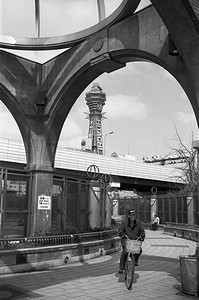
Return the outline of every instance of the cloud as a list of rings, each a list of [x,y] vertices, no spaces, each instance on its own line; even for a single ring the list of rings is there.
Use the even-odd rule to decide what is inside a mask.
[[[168,79],[172,81],[173,80],[175,80],[174,76],[168,71],[164,68],[158,65],[153,63],[154,64],[151,64],[152,71],[158,75],[156,76],[163,78],[164,80],[164,78]]]
[[[8,113],[9,115],[9,110],[7,108],[3,103],[3,102],[0,101],[0,113]]]
[[[1,112],[1,120],[2,120],[0,124],[0,136],[3,137],[9,138],[17,140],[22,140],[22,137],[20,131],[16,122],[10,113],[5,112]]]
[[[193,139],[195,140],[199,140],[199,129],[197,128],[196,127],[193,131]]]
[[[26,50],[28,51],[22,50],[5,49],[7,50],[5,51],[13,54],[27,59],[30,60],[43,64],[44,63],[65,51],[70,48],[65,48],[67,49],[61,49],[41,51],[32,51]]]
[[[147,6],[151,4],[151,1],[147,0],[143,0],[141,1],[140,2],[140,3],[136,11],[138,11]]]
[[[69,118],[65,121],[60,137],[58,147],[68,147],[80,149],[81,148],[82,134],[82,129],[76,122]],[[17,124],[12,115],[0,107],[0,114],[1,118],[0,129],[0,137],[2,137],[17,140],[22,141],[22,137]]]
[[[123,117],[129,118],[134,118],[134,120],[142,120],[147,118],[147,112],[148,110],[145,104],[139,101],[139,99],[137,96],[123,95],[118,95],[114,96],[109,96],[106,102],[105,110],[108,114],[110,118],[115,119]]]
[[[59,143],[58,147],[66,147],[79,148],[81,147],[82,135],[82,129],[76,122],[69,118],[67,118],[65,122],[60,136]]]
[[[84,118],[83,109],[84,108],[84,104],[81,100],[77,104],[71,112],[71,113],[65,122],[60,136],[59,145],[61,147],[75,147],[79,148],[81,147],[82,135],[82,118]],[[22,137],[20,131],[16,122],[14,118],[6,107],[1,101],[0,103],[0,115],[1,119],[0,126],[0,137],[4,137],[17,140],[22,140]]]
[[[76,135],[76,136],[78,135],[82,135],[82,131],[81,127],[77,125],[77,123],[69,118],[67,119],[66,120],[64,124],[63,131],[62,129],[61,135],[63,135],[66,140],[66,138],[70,139]]]
[[[195,117],[194,113],[193,113],[177,112],[176,115],[177,115],[177,119],[182,122],[186,124],[192,123],[194,122],[195,124]]]
[[[82,137],[80,136],[76,136],[72,137],[72,138],[68,140],[60,139],[58,147],[61,148],[67,147],[70,148],[81,149],[81,147]]]
[[[180,98],[184,99],[188,99],[187,95],[184,91],[180,93]]]
[[[121,79],[123,76],[125,77],[129,75],[129,76],[133,75],[137,75],[142,73],[142,61],[140,64],[136,62],[130,62],[132,63],[127,63],[125,67],[119,69],[114,71],[115,72],[110,73],[106,73],[102,74],[99,78],[100,78],[100,85],[103,86],[106,84],[107,80],[109,80],[113,78],[118,77],[121,81]],[[148,63],[145,63],[145,67],[147,64]],[[93,81],[96,82],[96,81],[97,80]]]
[[[141,74],[141,66],[140,68],[141,62],[140,65],[136,62],[131,62],[133,63],[127,64],[127,65],[125,69],[124,68],[125,72],[129,72],[132,76],[133,73],[133,75],[137,74]],[[146,62],[145,65],[146,67]]]
[[[3,137],[18,140],[22,140],[22,137],[18,126],[14,118],[5,105],[0,101],[0,120],[1,118],[0,127],[0,136]]]

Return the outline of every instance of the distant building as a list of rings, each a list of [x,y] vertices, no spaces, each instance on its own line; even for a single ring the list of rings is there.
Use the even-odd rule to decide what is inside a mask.
[[[136,160],[135,156],[124,154],[119,155],[115,152],[114,151],[111,155],[111,157],[119,158],[134,161]]]
[[[136,160],[135,156],[129,155],[123,154],[125,155],[119,155],[119,158],[122,158],[127,160],[131,160],[135,161]]]

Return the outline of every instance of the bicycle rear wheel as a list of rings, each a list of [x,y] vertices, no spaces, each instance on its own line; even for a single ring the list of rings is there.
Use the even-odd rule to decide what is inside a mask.
[[[131,289],[133,281],[134,276],[135,264],[135,259],[133,255],[131,256],[133,257],[129,256],[127,258],[125,268],[125,282],[127,289]]]

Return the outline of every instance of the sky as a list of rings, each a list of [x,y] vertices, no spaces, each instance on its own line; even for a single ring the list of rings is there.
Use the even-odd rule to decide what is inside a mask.
[[[131,62],[124,68],[113,72],[109,74],[105,73],[93,81],[98,83],[106,94],[106,101],[103,109],[106,118],[102,122],[102,136],[112,131],[113,134],[106,136],[106,155],[110,156],[114,151],[119,155],[131,155],[139,159],[152,156],[167,155],[170,151],[169,146],[175,145],[175,127],[186,145],[191,146],[192,134],[197,139],[198,133],[196,121],[194,113],[188,98],[179,83],[165,70],[161,67],[153,63],[141,62]],[[87,137],[89,122],[84,112],[88,112],[88,107],[85,100],[85,93],[91,90],[92,82],[82,93],[73,106],[64,124],[59,140],[58,147],[68,147],[81,149],[81,143],[82,139]],[[2,102],[0,102],[0,137],[4,137],[14,139],[21,140],[21,136],[18,128],[12,116]]]
[[[113,134],[106,136],[106,155],[116,152],[120,155],[128,154],[134,156],[139,159],[156,155],[167,155],[170,151],[170,146],[174,147],[176,143],[175,132],[175,127],[183,141],[188,147],[191,146],[192,135],[197,139],[198,133],[195,116],[189,100],[184,91],[177,81],[165,70],[161,67],[153,63],[141,62],[128,63],[126,67],[109,74],[103,74],[94,81],[98,83],[106,94],[106,101],[102,112],[106,112],[105,116],[107,119],[102,120],[102,128],[103,136],[113,130]],[[88,112],[88,108],[85,102],[85,93],[89,91],[94,83],[91,83],[78,99],[71,110],[62,130],[59,147],[69,147],[80,148],[81,139],[87,137],[89,124],[83,112]]]
[[[135,156],[137,160],[144,157],[159,156],[166,156],[170,151],[169,146],[175,146],[175,126],[185,144],[190,148],[193,134],[194,139],[198,138],[198,128],[194,114],[190,102],[182,88],[176,80],[165,70],[161,67],[153,63],[143,62],[133,62],[128,64],[123,68],[109,74],[105,73],[93,81],[98,83],[106,94],[106,102],[103,109],[106,118],[102,122],[102,134],[103,136],[112,131],[115,133],[106,136],[106,155],[110,156],[114,151],[119,155],[130,155]],[[81,149],[81,143],[82,139],[87,137],[89,123],[84,112],[88,112],[88,108],[85,101],[85,96],[86,92],[90,91],[93,84],[92,82],[83,92],[77,100],[71,110],[64,124],[58,145],[58,147],[68,147]],[[0,100],[0,137],[3,137],[18,140],[22,140],[19,130],[12,116]],[[149,1],[142,1],[143,5]]]
[[[76,32],[87,28],[96,24],[98,19],[97,6],[97,0],[39,0],[40,22],[40,37],[64,35]],[[0,30],[3,35],[18,37],[36,37],[35,22],[35,0],[0,0]],[[105,6],[106,16],[108,16],[121,4],[122,0],[105,0]],[[26,24],[26,26],[21,26],[21,24]],[[8,21],[12,19],[12,23]],[[146,1],[141,0],[145,3]]]

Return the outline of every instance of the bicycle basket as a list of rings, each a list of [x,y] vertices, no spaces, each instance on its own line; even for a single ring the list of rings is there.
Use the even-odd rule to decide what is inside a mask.
[[[141,246],[142,242],[141,241],[126,239],[125,241],[124,248],[126,252],[131,252],[133,254],[140,254],[141,250]]]

